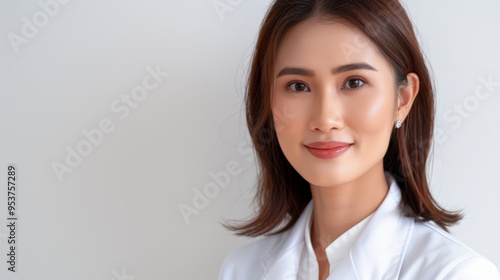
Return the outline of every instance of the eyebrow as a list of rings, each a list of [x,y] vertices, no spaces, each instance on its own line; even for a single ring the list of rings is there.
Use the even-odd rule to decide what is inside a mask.
[[[379,71],[372,66],[366,63],[362,62],[359,63],[354,63],[350,64],[342,65],[333,69],[332,70],[332,74],[336,74],[349,71],[361,69],[376,71]],[[296,67],[285,67],[280,71],[276,77],[277,78],[284,75],[301,75],[311,77],[315,75],[314,71],[308,69]]]

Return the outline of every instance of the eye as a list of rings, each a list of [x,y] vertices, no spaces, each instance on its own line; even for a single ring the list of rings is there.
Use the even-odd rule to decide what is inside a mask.
[[[356,89],[364,85],[365,83],[362,79],[356,78],[351,79],[347,80],[343,87],[343,88],[352,89]]]
[[[293,83],[289,83],[286,87],[287,89],[291,89],[292,92],[297,92],[308,91],[310,90],[304,83],[300,82],[291,82]]]

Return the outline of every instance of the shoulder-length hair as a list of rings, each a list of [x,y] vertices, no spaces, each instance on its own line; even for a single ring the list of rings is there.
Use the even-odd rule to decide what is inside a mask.
[[[405,121],[399,129],[393,129],[388,148],[383,160],[384,170],[390,173],[396,180],[402,192],[401,208],[405,215],[423,221],[433,221],[445,230],[463,217],[459,212],[451,212],[440,207],[430,193],[426,175],[426,162],[431,147],[435,114],[432,82],[410,20],[406,12],[398,0],[275,0],[269,8],[261,26],[253,57],[245,95],[247,125],[259,162],[257,190],[253,203],[257,203],[257,213],[241,225],[223,225],[229,229],[235,231],[237,235],[253,236],[278,234],[287,230],[293,226],[312,197],[309,183],[297,173],[283,154],[279,145],[273,123],[271,107],[271,97],[274,85],[273,75],[276,56],[279,45],[287,31],[295,25],[311,17],[316,17],[327,20],[342,19],[363,32],[376,46],[391,66],[395,77],[395,85],[403,85],[406,81],[406,74],[413,72],[421,78],[419,92]],[[274,230],[282,224],[281,229]]]

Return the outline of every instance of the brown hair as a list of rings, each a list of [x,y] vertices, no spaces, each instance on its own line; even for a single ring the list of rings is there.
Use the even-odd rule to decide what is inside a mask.
[[[229,229],[235,231],[237,235],[253,236],[278,234],[287,230],[293,226],[312,197],[309,183],[297,173],[285,157],[279,145],[273,123],[271,108],[271,94],[274,86],[273,75],[275,59],[280,42],[289,29],[302,21],[315,16],[322,19],[342,19],[362,31],[376,45],[392,67],[396,85],[406,84],[406,74],[414,72],[420,77],[419,92],[405,121],[399,129],[393,129],[388,148],[383,160],[384,170],[390,173],[396,180],[402,191],[401,209],[405,215],[424,221],[433,221],[445,230],[463,217],[460,213],[447,211],[438,205],[430,193],[426,175],[426,162],[431,146],[435,114],[432,82],[410,20],[398,0],[277,0],[272,3],[262,23],[252,62],[246,90],[246,113],[248,129],[259,159],[259,175],[256,195],[253,202],[258,204],[258,213],[241,225],[223,225]],[[283,223],[280,230],[271,231]]]

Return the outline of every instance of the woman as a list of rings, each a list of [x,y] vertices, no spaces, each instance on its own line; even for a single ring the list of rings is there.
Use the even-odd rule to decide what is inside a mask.
[[[230,252],[222,266],[219,279],[500,279],[498,271],[492,263],[447,233],[447,228],[461,220],[461,213],[447,211],[438,205],[430,194],[426,174],[426,163],[432,140],[434,117],[434,104],[432,83],[410,21],[398,0],[275,0],[262,23],[249,77],[246,100],[248,128],[260,162],[260,173],[257,198],[259,213],[245,224],[225,226],[241,235],[266,237]]]

